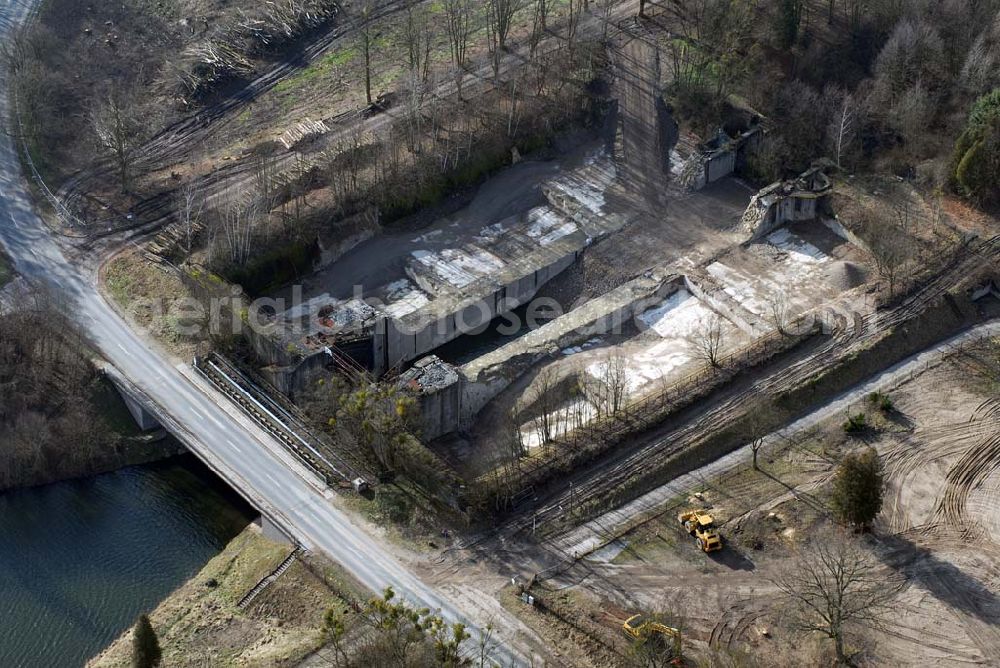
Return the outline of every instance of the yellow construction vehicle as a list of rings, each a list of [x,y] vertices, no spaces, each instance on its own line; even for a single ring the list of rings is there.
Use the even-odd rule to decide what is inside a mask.
[[[714,518],[705,512],[697,510],[689,510],[678,515],[678,519],[688,533],[695,538],[701,550],[707,553],[722,549],[722,540],[714,524]]]
[[[626,636],[635,640],[660,642],[666,647],[670,647],[675,661],[679,661],[681,654],[681,634],[679,630],[656,621],[647,619],[641,614],[636,614],[626,620],[622,625],[622,629]]]

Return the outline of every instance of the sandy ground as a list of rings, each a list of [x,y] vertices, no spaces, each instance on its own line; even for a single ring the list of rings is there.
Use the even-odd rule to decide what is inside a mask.
[[[861,400],[849,410],[866,410],[877,428],[864,439],[879,451],[886,466],[888,489],[871,547],[887,572],[900,572],[908,581],[882,632],[867,633],[868,654],[876,665],[994,665],[1000,650],[1000,463],[1000,341],[964,344],[941,363],[897,380],[890,392],[896,410],[886,416]],[[761,457],[762,472],[753,472],[745,462],[690,478],[660,502],[659,513],[545,585],[545,590],[583,589],[624,610],[660,610],[669,607],[683,616],[687,639],[696,651],[750,646],[778,656],[799,640],[782,630],[774,613],[775,588],[768,580],[779,577],[795,547],[828,523],[827,489],[840,456],[865,444],[844,434],[839,414],[797,433],[770,440]],[[728,546],[723,552],[708,557],[697,551],[675,522],[676,510],[694,504],[711,506]]]

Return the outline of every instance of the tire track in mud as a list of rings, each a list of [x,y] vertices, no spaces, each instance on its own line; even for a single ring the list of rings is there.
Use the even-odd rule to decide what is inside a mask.
[[[730,608],[712,629],[708,642],[710,647],[724,649],[732,649],[737,642],[745,639],[746,633],[755,622],[766,614],[761,610],[732,614],[736,611]]]
[[[946,657],[950,661],[975,665],[981,665],[985,663],[982,652],[977,649],[973,650],[957,646],[955,642],[955,635],[950,632],[937,630],[933,628],[923,628],[894,620],[886,625],[881,631],[886,635],[911,645],[918,645],[922,651],[931,650],[940,654],[936,657],[926,656],[921,651],[921,657],[929,661]],[[925,615],[926,611],[919,606],[909,605],[897,606],[897,610],[903,618],[911,616],[918,616]]]
[[[981,435],[978,429],[965,422],[918,430],[901,438],[900,442],[882,455],[883,463],[892,485],[883,506],[883,517],[890,531],[899,532],[914,529],[905,507],[904,495],[911,487],[910,482],[913,476],[925,470],[929,464],[959,456],[980,439]],[[924,526],[935,526],[933,520]]]
[[[992,407],[983,412],[977,411],[986,418],[977,420],[974,415],[972,424],[983,424],[986,431],[985,438],[978,444],[964,452],[958,461],[947,473],[944,493],[935,511],[935,518],[948,525],[961,528],[962,536],[969,540],[979,540],[985,532],[985,528],[967,515],[966,506],[970,493],[981,486],[988,477],[1000,468],[1000,421],[996,417],[1000,412]]]

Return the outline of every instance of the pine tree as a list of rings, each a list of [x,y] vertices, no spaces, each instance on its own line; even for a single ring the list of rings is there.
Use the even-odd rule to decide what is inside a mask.
[[[137,620],[133,633],[133,657],[132,662],[133,668],[154,668],[160,665],[161,659],[161,651],[156,634],[147,615],[143,614]]]
[[[882,507],[884,486],[884,475],[880,458],[874,449],[870,448],[859,454],[848,454],[842,461],[835,476],[832,504],[839,520],[863,529],[869,528]]]

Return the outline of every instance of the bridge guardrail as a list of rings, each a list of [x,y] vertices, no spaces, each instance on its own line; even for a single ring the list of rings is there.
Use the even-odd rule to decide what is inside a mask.
[[[352,483],[359,478],[367,483],[367,478],[353,466],[332,454],[328,455],[321,452],[322,445],[301,421],[271,396],[267,390],[261,387],[220,355],[213,353],[206,358],[195,358],[194,365],[195,370],[230,399],[245,413],[267,432],[276,437],[281,444],[313,473],[322,479],[329,486],[332,478]]]

